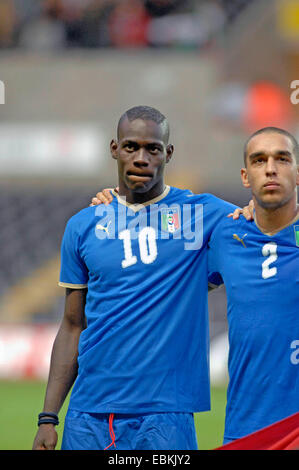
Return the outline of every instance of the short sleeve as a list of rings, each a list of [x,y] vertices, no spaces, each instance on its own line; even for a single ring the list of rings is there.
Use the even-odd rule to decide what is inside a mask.
[[[74,288],[75,289],[86,288],[88,280],[88,271],[86,266],[80,255],[80,239],[77,226],[74,219],[70,219],[66,226],[61,247],[61,264],[59,284],[62,287]]]

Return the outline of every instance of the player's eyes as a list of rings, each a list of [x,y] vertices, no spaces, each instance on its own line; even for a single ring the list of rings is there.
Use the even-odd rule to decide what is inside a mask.
[[[262,157],[257,157],[259,158],[254,159],[252,163],[255,164],[260,164],[264,162],[266,160]]]
[[[131,152],[136,151],[137,147],[133,144],[129,143],[124,146],[124,147],[126,151]]]
[[[160,148],[156,146],[153,146],[148,148],[149,152],[154,153],[152,154],[157,154],[160,150]]]
[[[279,161],[284,162],[289,162],[290,160],[288,157],[284,156],[280,156],[279,159]]]

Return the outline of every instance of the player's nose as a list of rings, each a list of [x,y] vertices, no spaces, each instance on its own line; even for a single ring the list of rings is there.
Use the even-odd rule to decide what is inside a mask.
[[[148,166],[149,164],[149,160],[147,151],[144,149],[142,148],[137,152],[135,154],[133,163],[137,166]]]
[[[266,166],[266,174],[268,175],[272,175],[277,173],[277,168],[275,160],[271,157],[269,158],[268,158]]]

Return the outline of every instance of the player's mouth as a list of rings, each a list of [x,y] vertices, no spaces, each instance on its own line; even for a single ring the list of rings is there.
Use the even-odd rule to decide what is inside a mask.
[[[127,172],[127,176],[131,182],[146,182],[153,178],[153,174],[149,172],[148,172],[128,171]]]
[[[274,190],[280,187],[280,184],[274,181],[267,181],[269,182],[265,183],[263,187],[266,189],[270,190]]]

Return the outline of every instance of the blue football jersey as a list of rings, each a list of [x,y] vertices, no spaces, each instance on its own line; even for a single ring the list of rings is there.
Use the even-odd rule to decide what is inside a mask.
[[[248,222],[242,217],[237,221],[224,218],[212,234],[209,249],[209,280],[214,284],[219,284],[224,281],[227,297],[227,309],[229,344],[229,383],[227,397],[225,432],[225,440],[238,438],[260,429],[299,411],[299,219],[272,235],[263,233],[254,222]]]
[[[189,191],[167,186],[161,196],[143,205],[128,204],[117,195],[111,204],[85,208],[68,221],[62,244],[60,286],[75,288],[88,288],[85,310],[87,327],[80,336],[78,356],[78,373],[70,399],[70,409],[89,412],[106,413],[137,413],[175,411],[195,412],[210,409],[209,379],[208,282],[208,270],[207,247],[211,233],[222,217],[232,210],[232,205],[208,194],[194,195]]]

